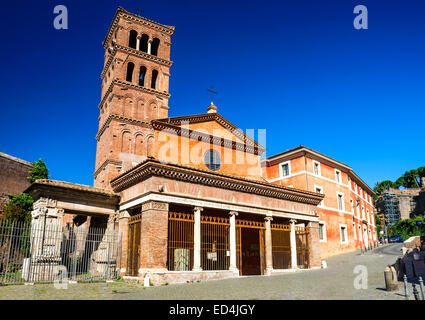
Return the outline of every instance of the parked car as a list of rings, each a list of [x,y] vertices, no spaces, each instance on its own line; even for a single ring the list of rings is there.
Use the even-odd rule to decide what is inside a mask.
[[[401,236],[397,235],[394,235],[389,237],[389,242],[392,243],[403,242],[403,238],[402,240]]]

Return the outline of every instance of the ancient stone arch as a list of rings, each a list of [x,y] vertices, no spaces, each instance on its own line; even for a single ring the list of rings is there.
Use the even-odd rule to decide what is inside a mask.
[[[133,114],[134,102],[131,95],[126,95],[124,99],[123,100],[123,106],[122,115],[126,117],[132,117]]]
[[[132,136],[129,130],[124,130],[121,135],[121,152],[125,153],[129,153],[131,152]]]
[[[136,103],[135,106],[134,114],[134,118],[139,119],[137,120],[143,119],[144,115],[145,105],[145,100],[142,98],[138,98]]]
[[[136,132],[135,137],[134,153],[137,155],[143,155],[145,150],[144,149],[144,140],[143,133],[139,132]]]
[[[154,136],[153,134],[149,134],[146,138],[146,153],[148,157],[154,157]]]

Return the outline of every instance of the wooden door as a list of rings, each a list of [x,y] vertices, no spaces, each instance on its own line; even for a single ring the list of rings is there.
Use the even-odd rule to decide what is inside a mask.
[[[127,275],[132,276],[138,276],[138,271],[140,264],[140,253],[141,231],[141,215],[131,217],[129,222],[128,229],[128,243],[127,266]]]

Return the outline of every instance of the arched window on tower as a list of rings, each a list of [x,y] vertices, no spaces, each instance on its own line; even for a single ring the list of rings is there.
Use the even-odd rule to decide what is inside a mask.
[[[129,61],[127,68],[127,70],[126,81],[131,82],[132,82],[132,78],[134,67],[134,63],[130,62]]]
[[[157,56],[158,54],[158,52],[160,41],[158,38],[154,38],[151,45],[151,54]]]
[[[153,70],[152,72],[151,87],[151,88],[156,89],[156,84],[158,75],[158,71],[157,70]]]
[[[143,34],[141,38],[140,47],[140,51],[146,52],[147,54],[148,50],[148,46],[149,36],[147,34]]]
[[[136,31],[135,30],[131,30],[130,32],[129,39],[129,47],[132,48],[136,49],[137,39],[137,35],[138,35]]]
[[[139,84],[140,86],[144,86],[145,77],[147,68],[143,66],[140,67],[139,78]]]

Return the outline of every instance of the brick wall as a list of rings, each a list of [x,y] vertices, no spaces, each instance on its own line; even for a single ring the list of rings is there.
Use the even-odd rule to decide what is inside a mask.
[[[26,179],[29,175],[29,171],[32,167],[32,164],[28,162],[14,157],[4,153],[0,153],[0,194],[18,194],[24,191],[31,183]]]

